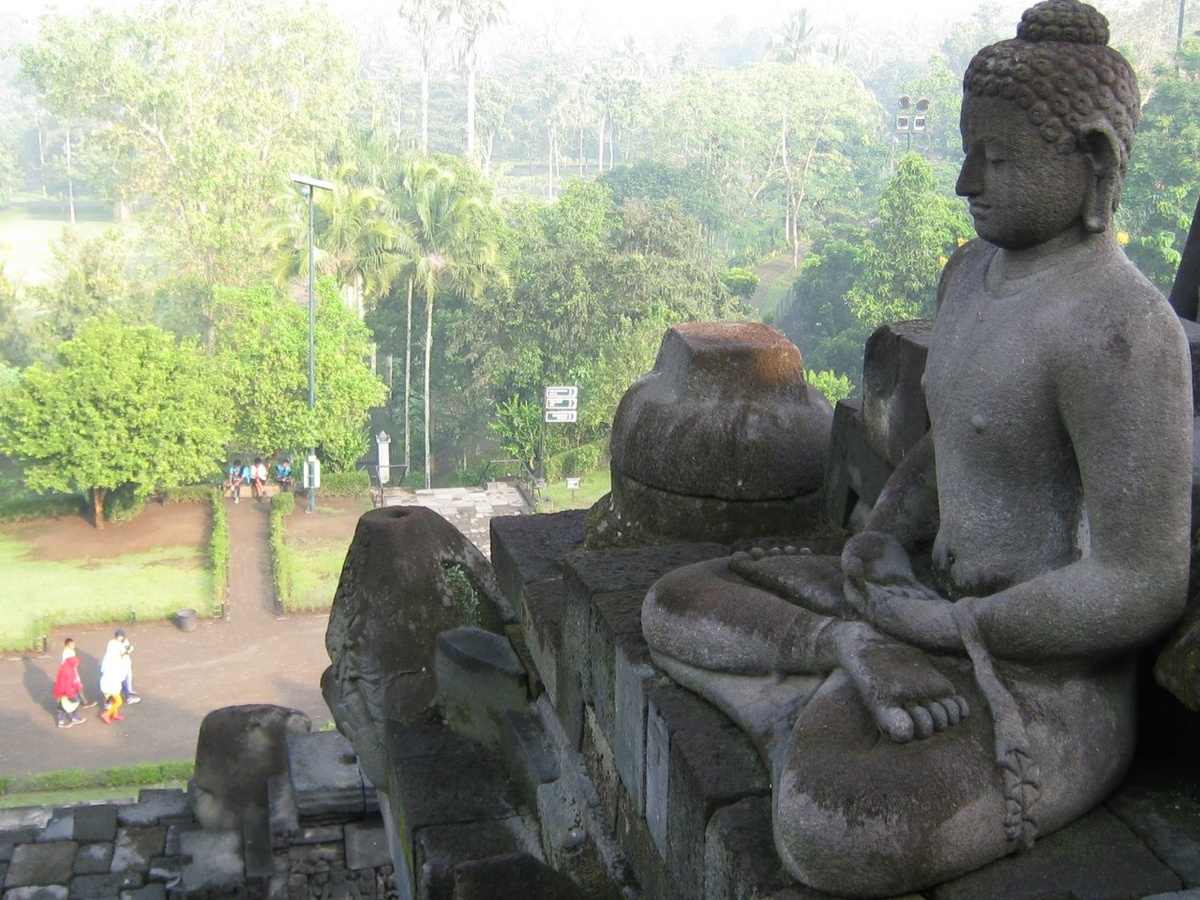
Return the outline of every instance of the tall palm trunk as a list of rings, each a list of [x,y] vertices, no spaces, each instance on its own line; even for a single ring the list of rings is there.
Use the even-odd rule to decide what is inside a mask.
[[[426,322],[424,356],[424,377],[423,392],[424,408],[423,412],[424,430],[424,463],[425,485],[426,489],[431,489],[431,435],[430,380],[434,294],[434,288],[430,285],[426,290]]]
[[[410,471],[411,459],[410,409],[411,401],[411,364],[413,285],[413,280],[410,276],[408,283],[406,322],[404,394],[404,470],[406,477]]]
[[[471,66],[468,70],[467,91],[467,156],[470,161],[475,162],[475,145],[476,141],[475,124],[476,102],[476,74],[475,67]]]

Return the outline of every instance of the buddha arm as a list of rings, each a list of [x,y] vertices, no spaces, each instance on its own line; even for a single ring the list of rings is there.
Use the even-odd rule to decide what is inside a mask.
[[[1192,460],[1191,378],[1183,335],[1162,304],[1141,307],[1129,303],[1089,324],[1092,345],[1068,356],[1056,377],[1059,408],[1077,460],[1090,534],[1090,548],[1080,560],[987,597],[967,600],[986,643],[996,656],[1027,660],[1101,655],[1131,650],[1160,634],[1183,613],[1190,555],[1190,491]]]

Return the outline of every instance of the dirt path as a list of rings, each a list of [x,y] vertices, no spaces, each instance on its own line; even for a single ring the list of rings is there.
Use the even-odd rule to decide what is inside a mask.
[[[230,621],[204,618],[190,634],[166,622],[123,624],[134,646],[134,682],[144,701],[127,709],[125,721],[108,726],[99,721],[96,709],[86,710],[87,723],[68,729],[57,729],[53,714],[52,687],[64,636],[75,636],[82,660],[81,673],[88,696],[98,696],[98,662],[115,625],[53,631],[47,654],[0,660],[0,693],[7,699],[0,707],[0,776],[73,768],[91,769],[142,762],[193,758],[201,719],[210,711],[224,706],[252,703],[275,703],[303,710],[318,728],[332,720],[319,691],[319,677],[329,662],[324,649],[325,614],[275,618],[267,539],[269,506],[244,499],[238,506],[226,501],[231,533],[231,579],[229,595]],[[69,530],[79,528],[79,539],[92,543],[91,556],[99,555],[100,545],[116,548],[122,527],[129,542],[153,544],[170,534],[174,543],[178,525],[168,523],[189,514],[165,507],[146,511],[153,516],[98,533],[67,519],[58,523]],[[60,548],[71,543],[60,535],[46,543]],[[38,526],[50,533],[55,529],[48,523]],[[352,531],[352,520],[341,526]]]

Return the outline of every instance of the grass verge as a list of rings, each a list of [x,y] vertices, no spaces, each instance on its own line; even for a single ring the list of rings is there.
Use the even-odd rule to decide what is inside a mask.
[[[553,482],[540,491],[542,499],[550,501],[551,511],[558,510],[589,508],[605,494],[609,492],[611,485],[611,476],[608,467],[602,467],[580,477],[580,487],[574,491],[567,489],[565,480]]]
[[[21,651],[33,648],[53,625],[125,621],[133,615],[143,619],[168,618],[181,608],[209,609],[212,595],[211,580],[202,547],[175,546],[111,559],[37,560],[29,558],[27,545],[13,539],[0,537],[0,569],[4,574],[4,590],[0,600],[0,651]]]
[[[0,807],[43,806],[83,802],[89,800],[135,797],[140,789],[165,786],[176,787],[184,785],[194,772],[194,762],[190,760],[172,760],[159,763],[147,763],[93,770],[72,769],[38,773],[30,775],[0,777]]]

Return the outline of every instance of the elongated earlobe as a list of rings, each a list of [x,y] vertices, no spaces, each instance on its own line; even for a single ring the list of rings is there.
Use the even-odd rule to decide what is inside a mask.
[[[1105,124],[1099,124],[1086,129],[1081,136],[1081,144],[1091,166],[1091,178],[1083,212],[1084,225],[1087,232],[1102,233],[1110,228],[1120,191],[1121,169],[1119,162],[1119,142],[1113,130]]]

